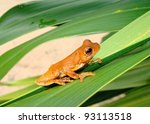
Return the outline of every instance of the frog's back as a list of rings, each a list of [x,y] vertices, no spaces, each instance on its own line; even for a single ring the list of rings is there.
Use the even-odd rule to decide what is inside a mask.
[[[55,67],[58,65],[54,64],[52,65],[51,65],[47,72],[46,72],[41,76],[37,79],[37,82],[45,82],[50,80],[55,79],[59,76],[59,68]]]

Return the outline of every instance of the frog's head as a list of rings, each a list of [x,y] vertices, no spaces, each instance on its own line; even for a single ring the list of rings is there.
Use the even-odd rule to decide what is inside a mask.
[[[100,47],[101,46],[97,43],[94,43],[87,39],[85,41],[84,39],[83,45],[81,47],[82,51],[82,55],[79,57],[82,57],[82,61],[85,62],[91,60],[95,54],[99,51]]]

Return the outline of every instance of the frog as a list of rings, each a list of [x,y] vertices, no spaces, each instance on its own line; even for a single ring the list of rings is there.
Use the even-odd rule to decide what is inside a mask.
[[[67,83],[71,82],[76,79],[80,79],[80,82],[83,82],[84,78],[88,76],[95,76],[95,73],[91,72],[83,72],[79,74],[76,71],[83,68],[92,63],[96,62],[101,63],[101,59],[99,58],[97,58],[94,62],[92,59],[99,50],[100,49],[100,45],[96,42],[92,42],[91,40],[87,39],[86,38],[83,42],[83,43],[81,46],[68,56],[66,57],[62,60],[56,63],[51,65],[47,71],[36,80],[36,84],[42,86],[48,86],[52,84],[64,85]]]

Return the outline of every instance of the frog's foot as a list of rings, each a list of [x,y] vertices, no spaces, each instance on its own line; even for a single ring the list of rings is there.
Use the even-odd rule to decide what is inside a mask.
[[[60,81],[68,83],[73,81],[73,79],[72,81],[70,77],[64,77],[58,80],[60,80]]]
[[[102,63],[102,60],[99,58],[94,59],[96,60],[92,60],[87,64],[92,64],[98,62],[98,63]]]
[[[63,77],[65,78],[55,79],[43,82],[36,82],[38,85],[43,86],[48,86],[55,83],[56,84],[61,85],[65,85],[66,82],[71,82],[73,81],[69,78],[71,77]]]
[[[63,77],[62,79],[68,81],[66,82],[70,81],[69,82],[74,80],[70,80],[72,79],[68,76],[67,77]]]
[[[98,59],[97,57],[96,62],[101,63],[102,63],[102,61],[99,57]]]
[[[95,73],[91,72],[84,72],[80,74],[79,73],[80,82],[83,82],[84,78],[88,76],[95,76]]]

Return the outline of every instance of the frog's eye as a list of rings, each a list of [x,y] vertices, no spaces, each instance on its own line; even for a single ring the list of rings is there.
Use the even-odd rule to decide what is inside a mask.
[[[91,55],[93,51],[92,48],[89,47],[85,49],[85,53],[88,55]]]

